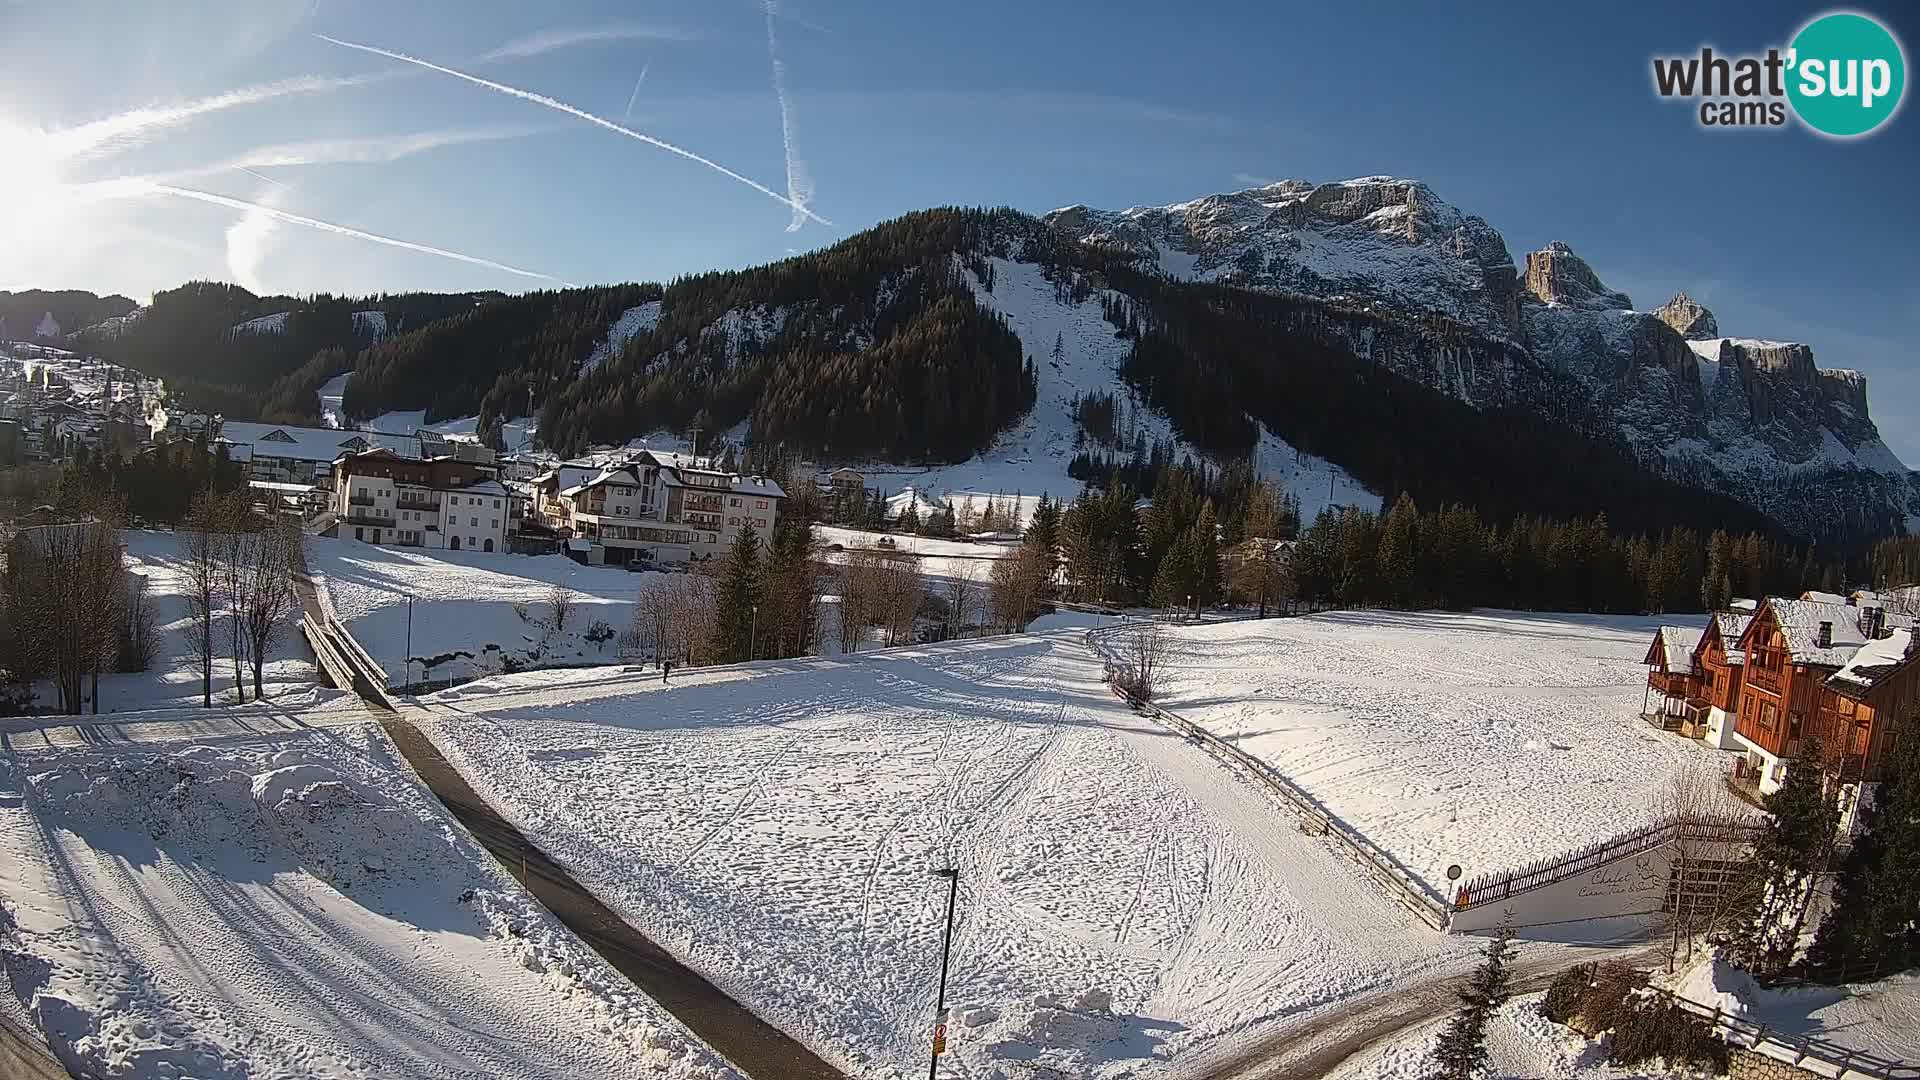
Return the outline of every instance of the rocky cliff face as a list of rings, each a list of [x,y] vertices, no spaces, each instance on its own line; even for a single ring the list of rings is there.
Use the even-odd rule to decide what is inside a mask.
[[[1054,212],[1045,220],[1076,239],[1130,253],[1144,266],[1178,279],[1209,281],[1318,297],[1355,309],[1446,317],[1468,333],[1409,337],[1362,326],[1347,332],[1356,353],[1478,406],[1523,402],[1618,429],[1644,462],[1681,480],[1735,495],[1810,539],[1851,540],[1920,526],[1920,481],[1886,448],[1868,414],[1865,378],[1851,371],[1822,371],[1807,344],[1722,336],[1713,312],[1683,293],[1651,312],[1637,311],[1565,242],[1529,254],[1520,273],[1499,233],[1483,219],[1450,206],[1418,180],[1372,177],[1324,185],[1297,180],[1165,206],[1106,211],[1077,206]]]
[[[1718,325],[1711,312],[1693,300],[1684,292],[1680,292],[1665,304],[1654,310],[1653,314],[1667,324],[1684,338],[1692,340],[1706,340],[1720,337]]]
[[[1586,310],[1630,310],[1633,304],[1626,295],[1606,288],[1585,261],[1575,254],[1570,246],[1560,241],[1554,241],[1545,248],[1527,255],[1525,283],[1528,292],[1541,302]]]

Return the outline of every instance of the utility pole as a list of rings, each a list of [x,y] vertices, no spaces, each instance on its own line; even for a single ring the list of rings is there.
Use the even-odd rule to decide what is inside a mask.
[[[408,593],[405,667],[406,673],[402,683],[411,684],[411,628],[413,609],[413,596]]]
[[[945,993],[947,983],[953,923],[959,871],[957,867],[936,870],[933,875],[949,879],[949,893],[936,1010],[936,1021],[932,1043],[928,1080],[936,1080],[939,1058],[945,1050],[946,1030]]]

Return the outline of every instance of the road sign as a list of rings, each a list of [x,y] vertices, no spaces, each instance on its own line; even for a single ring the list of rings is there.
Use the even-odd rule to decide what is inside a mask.
[[[1457,881],[1462,875],[1462,869],[1460,865],[1456,864],[1451,864],[1446,871],[1446,876],[1449,881]]]
[[[935,1056],[941,1055],[944,1051],[946,1043],[946,1025],[944,1021],[936,1024],[933,1038],[932,1051]]]

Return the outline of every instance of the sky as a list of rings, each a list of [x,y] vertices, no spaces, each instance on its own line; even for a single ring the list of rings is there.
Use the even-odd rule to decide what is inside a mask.
[[[237,281],[261,293],[538,288],[652,279],[755,264],[820,247],[904,212],[936,205],[1008,205],[1035,213],[1077,203],[1114,208],[1172,202],[1291,177],[1413,176],[1502,231],[1516,260],[1555,239],[1570,243],[1608,284],[1650,309],[1682,289],[1714,310],[1724,334],[1808,341],[1821,365],[1865,371],[1880,432],[1908,463],[1920,463],[1920,276],[1911,251],[1920,233],[1920,120],[1910,106],[1868,139],[1832,141],[1799,129],[1704,131],[1688,106],[1655,97],[1650,57],[1781,45],[1825,6],[1763,3],[1663,5],[1657,15],[1592,5],[1317,4],[979,1],[963,6],[822,0],[639,0],[534,4],[488,0],[0,0],[0,288],[79,288],[143,298],[192,278]],[[1912,55],[1920,38],[1920,8],[1888,3],[1858,7],[1890,25]],[[350,45],[403,54],[498,85],[492,87]],[[541,96],[597,117],[600,123],[509,92]]]

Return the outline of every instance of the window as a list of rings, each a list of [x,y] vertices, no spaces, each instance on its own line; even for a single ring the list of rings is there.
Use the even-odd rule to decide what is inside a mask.
[[[756,500],[756,509],[768,509],[768,501],[764,499]]]
[[[501,503],[499,499],[494,499],[492,502],[492,508],[496,510],[500,509]]]
[[[727,525],[730,527],[737,527],[740,523],[740,519],[736,516],[731,516],[727,518]]]
[[[730,501],[729,505],[736,508],[741,507],[742,503],[741,499],[737,497],[732,497]]]
[[[768,528],[768,524],[766,518],[756,519],[755,525],[759,529],[764,530]]]
[[[476,538],[470,535],[467,539],[467,544],[470,549],[476,546]]]
[[[490,527],[497,530],[500,525],[500,520],[496,518],[491,520]]]
[[[478,517],[470,517],[469,522],[470,527],[478,527]]]

